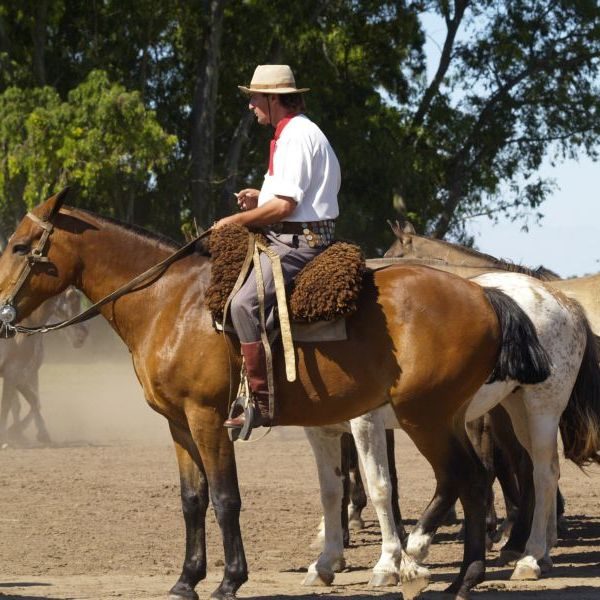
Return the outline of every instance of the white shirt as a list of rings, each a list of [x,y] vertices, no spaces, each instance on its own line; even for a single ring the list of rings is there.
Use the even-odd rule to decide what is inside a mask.
[[[296,201],[296,209],[284,220],[296,222],[315,221],[337,218],[339,211],[337,197],[341,181],[339,162],[329,142],[319,127],[304,115],[298,115],[289,121],[282,131],[276,145],[273,162],[273,175],[266,174],[258,199],[258,207],[277,195],[291,197]]]

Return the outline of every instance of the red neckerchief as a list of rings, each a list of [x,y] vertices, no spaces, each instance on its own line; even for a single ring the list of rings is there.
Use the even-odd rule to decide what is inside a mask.
[[[285,127],[289,122],[292,119],[300,113],[290,113],[279,121],[275,129],[274,138],[270,141],[270,145],[269,166],[268,171],[269,175],[273,176],[273,163],[274,155],[276,147],[276,143]]]

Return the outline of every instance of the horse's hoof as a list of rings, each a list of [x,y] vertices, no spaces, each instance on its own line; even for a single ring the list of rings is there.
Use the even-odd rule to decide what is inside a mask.
[[[402,590],[404,600],[411,600],[416,597],[428,586],[430,578],[430,573],[428,569],[418,564],[410,558],[411,557],[407,555],[402,557],[400,570]]]
[[[522,553],[514,550],[501,550],[496,562],[497,566],[514,566],[517,561],[522,557]]]
[[[541,570],[536,561],[533,557],[528,556],[519,560],[510,578],[512,580],[524,581],[529,580],[538,580],[541,575]]]
[[[332,585],[335,576],[333,572],[323,572],[319,573],[317,570],[311,571],[310,569],[302,583],[303,586],[312,587],[328,587]]]
[[[214,600],[236,600],[237,596],[236,596],[235,592],[224,592],[218,589],[217,589],[211,594],[210,598]]]
[[[363,519],[360,517],[355,517],[348,521],[348,529],[352,531],[359,531],[365,528],[365,524]]]
[[[168,600],[200,600],[198,595],[188,584],[178,583],[173,586],[169,592]]]
[[[198,594],[193,590],[182,592],[178,592],[171,590],[168,596],[168,600],[199,600]]]
[[[368,585],[371,587],[380,587],[397,586],[400,579],[398,574],[394,572],[385,572],[381,571],[379,572],[373,572],[370,580]]]
[[[346,567],[346,562],[343,556],[333,562],[332,566],[332,570],[336,573],[342,572]]]
[[[428,586],[429,582],[429,574],[427,571],[427,576],[422,576],[409,580],[405,580],[403,579],[401,584],[402,588],[402,592],[404,600],[412,600],[420,595],[423,590]]]
[[[541,558],[541,559],[537,561],[542,575],[546,575],[551,571],[553,567],[553,563],[550,557],[549,556],[545,556]]]

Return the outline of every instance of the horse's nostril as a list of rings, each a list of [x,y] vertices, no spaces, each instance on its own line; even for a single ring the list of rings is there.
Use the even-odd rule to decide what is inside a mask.
[[[7,324],[13,323],[16,318],[17,314],[16,310],[11,304],[6,304],[0,308],[0,322]]]

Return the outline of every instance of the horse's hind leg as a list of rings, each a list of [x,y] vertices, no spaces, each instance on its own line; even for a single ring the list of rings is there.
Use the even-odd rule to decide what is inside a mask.
[[[494,469],[503,493],[506,516],[498,530],[494,541],[502,546],[506,544],[519,514],[520,494],[518,483],[518,474],[522,456],[525,452],[515,435],[509,416],[501,405],[496,405],[489,414],[494,443]]]
[[[330,586],[334,579],[336,570],[340,570],[344,567],[343,548],[343,539],[340,508],[342,497],[341,450],[340,433],[320,427],[306,427],[305,432],[315,456],[317,466],[324,520],[324,532],[325,536],[323,548],[317,560],[309,566],[303,585],[312,586]]]
[[[395,452],[394,429],[386,429],[386,444],[388,461],[391,487],[391,496],[393,516],[397,531],[403,546],[407,543],[408,534],[405,530],[401,513],[398,489],[398,481],[395,457]]]
[[[437,485],[434,497],[425,511],[408,539],[407,552],[418,559],[426,555],[436,529],[441,523],[450,506],[459,496],[465,512],[465,532],[463,560],[459,574],[447,591],[456,594],[457,599],[468,598],[469,590],[482,581],[485,575],[485,523],[487,490],[485,469],[472,447],[464,430],[454,434],[449,425],[446,432],[437,427],[434,434],[426,427],[406,430],[421,452],[430,463],[435,473]]]
[[[539,579],[543,569],[551,568],[549,554],[550,549],[556,542],[556,493],[559,475],[558,464],[557,438],[559,414],[551,410],[553,403],[547,392],[528,390],[520,390],[502,401],[511,416],[517,437],[530,455],[533,466],[533,479],[535,495],[535,504],[529,537],[525,549],[524,556],[518,561],[512,579]],[[536,404],[546,407],[546,411],[534,411]]]
[[[345,488],[347,484],[348,493],[347,516],[348,528],[354,530],[359,530],[364,528],[364,522],[362,519],[361,514],[367,503],[367,499],[360,471],[357,451],[354,438],[350,433],[344,433],[341,438],[342,442],[342,465],[347,466],[347,470],[343,468],[344,475],[348,474],[345,483]]]
[[[198,596],[194,589],[198,582],[205,578],[206,574],[205,517],[208,504],[208,487],[201,460],[197,450],[189,433],[170,423],[171,434],[173,439],[179,467],[182,507],[186,531],[186,546],[184,563],[181,574],[177,582],[170,591],[169,600],[197,600]]]
[[[30,421],[27,419],[33,419],[37,432],[37,440],[42,443],[48,444],[52,441],[41,413],[41,406],[39,397],[38,374],[35,372],[27,383],[17,386],[19,390],[30,406],[30,413],[23,419],[22,424],[24,430]]]
[[[374,411],[351,421],[352,430],[361,458],[367,480],[369,493],[378,517],[382,536],[382,551],[380,559],[374,568],[370,585],[377,586],[396,585],[401,577],[403,581],[403,590],[405,598],[416,595],[427,586],[429,579],[429,570],[419,566],[409,555],[404,555],[393,514],[390,475],[387,458],[388,437],[386,434],[380,412]]]

